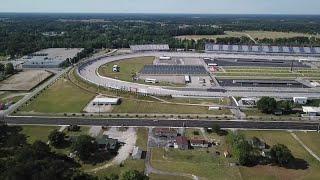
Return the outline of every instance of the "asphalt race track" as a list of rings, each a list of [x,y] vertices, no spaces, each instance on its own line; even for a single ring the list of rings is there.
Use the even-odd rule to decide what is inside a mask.
[[[96,126],[133,126],[144,127],[148,126],[163,127],[211,127],[215,124],[219,124],[221,128],[252,129],[258,129],[291,130],[318,130],[319,122],[303,122],[281,121],[254,121],[222,120],[213,121],[215,120],[168,120],[140,119],[134,119],[118,118],[114,119],[106,118],[81,118],[59,117],[28,117],[10,116],[5,118],[5,122],[9,124],[28,125],[73,125]]]
[[[191,90],[187,91],[170,89],[157,86],[133,83],[106,77],[99,75],[97,69],[104,64],[119,60],[145,56],[161,56],[197,58],[211,57],[216,58],[222,57],[227,58],[251,58],[290,61],[294,60],[297,61],[304,57],[283,56],[249,55],[218,54],[196,53],[161,52],[142,52],[140,53],[135,53],[99,58],[88,61],[82,64],[78,67],[77,74],[84,80],[102,87],[116,89],[141,93],[141,94],[156,95],[191,96],[214,97],[225,97],[229,96],[246,97],[254,96],[255,97],[268,96],[284,98],[301,97],[309,97],[311,98],[320,97],[320,93],[319,89],[311,88],[289,88],[273,87],[260,89],[251,87],[235,91],[234,90],[220,91],[215,91]],[[308,60],[313,61],[318,61],[319,59],[310,57]]]

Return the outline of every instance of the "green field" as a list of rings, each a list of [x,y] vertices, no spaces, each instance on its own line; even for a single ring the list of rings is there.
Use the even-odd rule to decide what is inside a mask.
[[[229,105],[230,103],[230,99],[228,98],[223,98],[209,99],[205,99],[187,98],[172,98],[174,99],[169,99],[167,100],[168,102],[179,103],[197,104],[202,105],[212,105],[216,104],[223,105]]]
[[[266,142],[270,146],[277,143],[285,144],[292,152],[295,158],[301,159],[296,161],[295,166],[297,166],[296,169],[292,168],[285,168],[274,166],[266,165],[262,165],[251,167],[240,167],[241,175],[243,179],[320,179],[320,163],[305,150],[288,132],[280,131],[242,131],[246,136],[248,138],[255,136]],[[307,169],[299,168],[299,164],[303,164],[303,160],[307,162],[308,166]]]
[[[59,129],[59,127],[53,126],[22,126],[22,133],[26,135],[27,139],[27,140],[29,143],[33,143],[34,141],[39,140],[45,142],[49,141],[48,140],[48,136],[52,130]]]
[[[155,58],[156,57],[141,57],[129,59],[126,59],[109,63],[100,67],[98,71],[100,75],[108,77],[115,78],[120,80],[132,82],[132,75],[136,75],[144,66],[145,65],[152,64]],[[120,72],[113,72],[112,69],[113,65],[117,65],[120,66]]]
[[[209,150],[209,153],[206,149],[204,150],[188,150],[184,151],[182,150],[170,149],[167,151],[163,149],[157,148],[152,150],[151,163],[154,168],[164,171],[171,172],[177,172],[193,174],[201,178],[210,179],[241,179],[238,167],[231,167],[227,164],[229,159],[227,159],[221,156],[217,157],[213,157],[213,151]]]
[[[264,31],[237,31],[239,32],[233,31],[225,31],[225,34],[223,35],[192,35],[178,36],[175,38],[182,39],[186,39],[191,40],[191,39],[195,40],[204,39],[209,39],[216,40],[217,38],[236,37],[249,36],[253,38],[254,39],[260,39],[269,38],[273,39],[282,38],[304,37],[308,37],[313,36],[319,38],[320,38],[320,36],[318,35],[312,35],[303,33],[287,32]]]
[[[320,156],[320,134],[317,132],[295,132],[295,133],[305,145],[309,147],[313,152],[319,156]]]
[[[28,105],[23,107],[21,111],[29,112],[52,113],[72,113],[81,112],[86,105],[94,96],[94,95],[83,90],[77,87],[64,78],[62,78],[49,88],[42,93],[36,98]]]

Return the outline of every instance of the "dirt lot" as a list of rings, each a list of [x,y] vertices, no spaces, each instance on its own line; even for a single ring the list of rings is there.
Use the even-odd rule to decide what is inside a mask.
[[[16,74],[1,82],[0,83],[0,90],[4,91],[28,91],[32,89],[42,82],[48,78],[52,75],[52,73],[42,70],[29,70],[21,72],[20,72]]]

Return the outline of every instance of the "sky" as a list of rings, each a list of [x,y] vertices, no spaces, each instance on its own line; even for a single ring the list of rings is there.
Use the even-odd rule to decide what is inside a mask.
[[[167,13],[200,14],[320,14],[320,0],[0,0],[0,12],[43,12],[60,13],[58,12],[67,13]]]

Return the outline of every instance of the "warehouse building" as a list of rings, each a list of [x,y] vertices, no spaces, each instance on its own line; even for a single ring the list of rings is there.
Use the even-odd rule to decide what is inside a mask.
[[[305,112],[305,116],[320,116],[320,107],[305,106],[302,107],[304,114]]]
[[[20,59],[23,61],[22,68],[60,68],[68,59],[72,59],[77,56],[77,54],[81,52],[84,49],[78,48],[52,48],[48,49],[45,49],[23,57]]]

